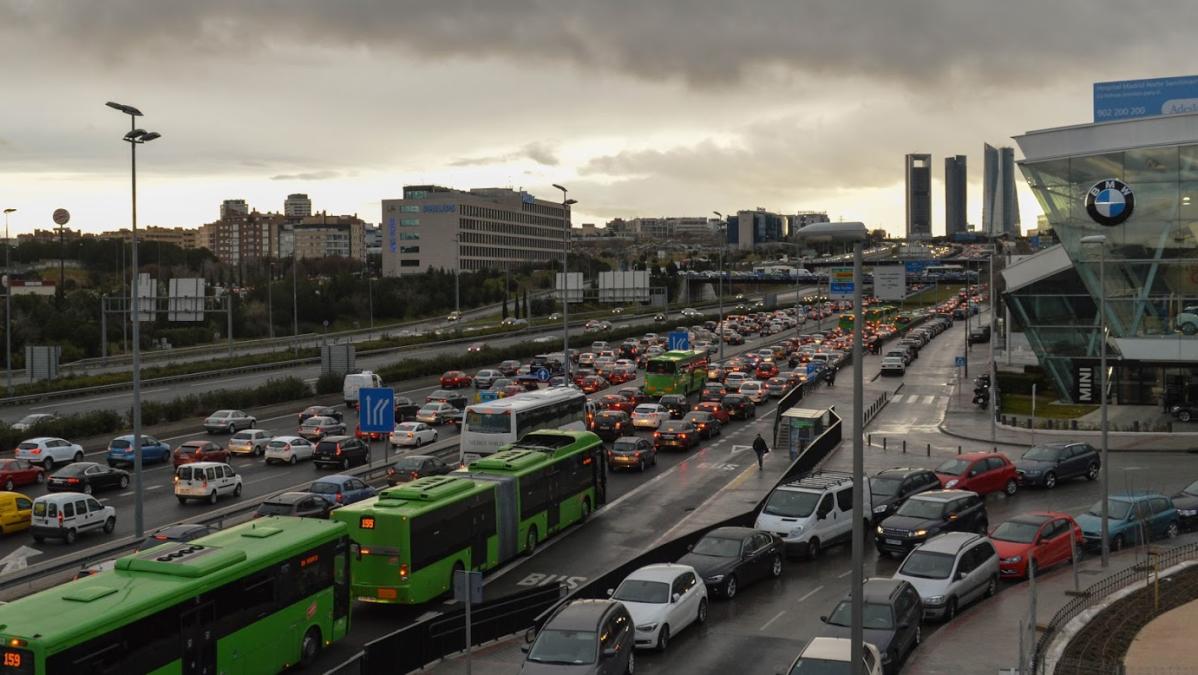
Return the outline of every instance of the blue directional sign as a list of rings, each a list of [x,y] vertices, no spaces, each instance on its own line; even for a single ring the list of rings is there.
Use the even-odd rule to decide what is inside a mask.
[[[362,432],[389,433],[395,429],[395,397],[394,390],[390,388],[360,388],[359,393],[360,404],[359,409],[359,424]]]
[[[965,356],[955,356],[955,367],[966,367],[967,360]]]
[[[533,371],[533,375],[541,382],[548,382],[551,378],[551,373],[549,369],[541,367]]]
[[[673,331],[667,334],[667,342],[669,350],[685,350],[689,349],[689,334],[685,331]]]

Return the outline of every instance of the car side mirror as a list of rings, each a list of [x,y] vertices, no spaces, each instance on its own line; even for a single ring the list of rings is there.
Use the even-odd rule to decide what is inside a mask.
[[[614,648],[607,648],[603,650],[602,655],[605,658],[613,658],[618,654],[618,650]]]
[[[681,594],[679,593],[674,593],[672,596],[672,600],[675,604],[676,603],[681,599]]]
[[[825,623],[827,623],[828,619],[828,615],[821,615],[819,618],[820,622]]]
[[[522,653],[527,654],[530,650],[530,645],[527,644],[519,646]]]
[[[607,589],[606,590],[606,594],[609,598],[610,597],[614,594],[614,589],[610,588],[609,588]]]
[[[535,628],[530,628],[525,632],[524,637],[526,644],[530,644],[534,641],[536,634]],[[527,652],[527,646],[523,649]]]
[[[962,580],[966,578],[968,576],[968,572],[964,571],[959,571],[957,574],[957,578],[958,580]]]

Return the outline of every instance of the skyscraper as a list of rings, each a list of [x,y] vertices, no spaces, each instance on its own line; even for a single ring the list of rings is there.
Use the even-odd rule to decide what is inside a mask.
[[[955,233],[964,233],[967,229],[967,222],[966,209],[967,158],[963,155],[945,158],[945,234],[950,236]]]
[[[906,190],[906,234],[908,239],[931,237],[931,154],[907,154],[905,160]]]
[[[989,236],[1008,234],[1015,236],[1020,235],[1020,220],[1015,182],[1014,152],[1012,147],[1003,147],[997,148],[985,143],[984,148],[984,174],[983,197],[982,230]]]

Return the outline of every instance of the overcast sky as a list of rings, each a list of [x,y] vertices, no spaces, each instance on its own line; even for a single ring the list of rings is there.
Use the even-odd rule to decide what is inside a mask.
[[[1089,122],[1094,81],[1187,74],[1198,70],[1191,57],[1193,4],[1176,0],[1133,3],[1102,0],[439,0],[432,2],[381,0],[0,0],[1,49],[0,206],[16,208],[11,227],[18,232],[47,227],[56,206],[72,211],[71,226],[96,231],[129,224],[128,119],[103,105],[108,99],[134,105],[146,113],[138,124],[163,136],[138,150],[140,224],[195,226],[216,219],[222,198],[245,198],[258,210],[280,210],[288,192],[307,192],[317,208],[379,221],[381,199],[401,196],[404,184],[435,183],[456,187],[511,186],[556,199],[551,183],[565,183],[578,201],[574,224],[641,215],[696,215],[759,207],[780,211],[827,210],[831,216],[903,232],[903,154],[923,151],[934,155],[934,232],[943,232],[943,156],[969,155],[969,221],[981,224],[982,144],[1010,144],[1010,137],[1032,129]],[[1021,187],[1023,227],[1034,227],[1039,208]]]

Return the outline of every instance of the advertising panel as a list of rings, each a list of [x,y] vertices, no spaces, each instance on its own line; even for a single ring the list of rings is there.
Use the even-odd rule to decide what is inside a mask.
[[[881,300],[903,300],[906,295],[906,268],[902,265],[876,266],[873,271],[874,289],[874,295]]]
[[[1100,82],[1093,84],[1093,122],[1100,122],[1194,112],[1198,111],[1198,76],[1181,76],[1177,77],[1120,81]]]

